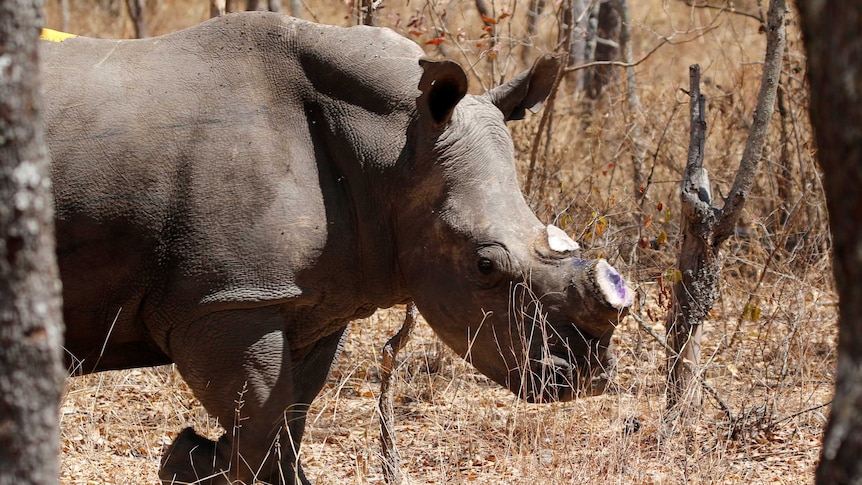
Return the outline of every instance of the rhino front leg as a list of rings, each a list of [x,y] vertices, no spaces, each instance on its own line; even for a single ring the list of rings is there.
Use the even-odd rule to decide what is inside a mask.
[[[160,476],[163,483],[190,483],[213,484],[260,481],[282,484],[308,483],[299,467],[297,455],[304,427],[308,405],[322,386],[342,332],[323,339],[308,349],[289,350],[282,331],[286,323],[277,307],[228,311],[211,315],[186,327],[172,331],[170,338],[171,353],[181,374],[207,411],[225,427],[226,433],[215,443],[187,429],[179,435],[163,458]],[[292,362],[291,354],[307,356],[299,362]]]
[[[302,356],[293,373],[293,380],[295,387],[295,404],[285,412],[285,420],[288,424],[288,434],[294,447],[291,453],[282,458],[282,468],[289,471],[291,480],[294,476],[303,485],[312,484],[305,476],[298,457],[294,458],[293,450],[298,450],[303,435],[306,422],[307,412],[312,402],[322,389],[325,383],[333,362],[340,351],[347,333],[347,326],[320,340],[308,349],[303,349]],[[271,477],[270,483],[276,483],[277,476]],[[285,483],[295,483],[289,480]]]

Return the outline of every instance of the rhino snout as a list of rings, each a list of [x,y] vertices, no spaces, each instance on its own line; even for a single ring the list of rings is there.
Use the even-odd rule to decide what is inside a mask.
[[[616,310],[621,311],[630,307],[633,302],[633,292],[628,286],[620,274],[608,263],[603,259],[599,259],[595,264],[593,272],[594,283],[598,289],[598,297],[603,298],[605,304]]]
[[[561,294],[562,300],[547,299],[549,314],[550,331],[540,347],[533,349],[530,365],[530,381],[521,387],[523,395],[529,402],[568,401],[580,397],[602,394],[608,386],[616,361],[611,342],[612,336],[619,320],[633,303],[634,294],[620,274],[604,259],[590,261],[572,258],[569,290]]]
[[[529,383],[525,397],[528,402],[539,402],[570,401],[580,397],[596,396],[604,393],[610,382],[616,366],[616,357],[608,340],[585,338],[582,344],[588,348],[585,354],[574,355],[585,350],[561,347],[547,350],[543,358],[533,361],[531,367],[533,382]]]

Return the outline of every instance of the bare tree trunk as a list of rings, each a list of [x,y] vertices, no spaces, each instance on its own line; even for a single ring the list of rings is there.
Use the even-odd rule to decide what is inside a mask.
[[[748,198],[762,153],[769,121],[773,113],[785,45],[784,13],[786,9],[784,0],[770,0],[766,29],[767,42],[764,66],[754,119],[733,185],[720,210],[713,206],[707,171],[703,167],[704,135],[705,131],[704,102],[699,92],[699,68],[692,65],[691,80],[691,143],[681,192],[682,240],[673,287],[674,302],[668,314],[666,325],[667,340],[674,353],[668,353],[668,408],[689,403],[694,409],[700,406],[701,396],[694,374],[700,361],[701,349],[701,326],[717,297],[721,268],[719,252],[721,244],[733,234],[745,203]]]
[[[667,343],[674,352],[668,354],[668,409],[684,401],[698,408],[701,403],[700,387],[694,384],[693,367],[700,363],[702,323],[717,297],[721,263],[718,253],[719,247],[711,244],[714,227],[718,217],[718,209],[713,207],[711,190],[707,170],[703,167],[706,131],[705,110],[705,99],[700,93],[700,67],[694,64],[690,69],[690,142],[686,167],[681,189],[681,246],[679,250],[677,265],[678,272],[673,275],[673,305],[668,313],[666,325]]]
[[[37,51],[39,31],[44,22],[41,1],[33,0],[0,0],[0,485],[43,484],[58,483],[59,432],[58,411],[64,375],[61,363],[62,332],[60,290],[55,254],[48,161],[40,115]]]
[[[303,15],[303,5],[302,0],[289,0],[290,11],[290,15],[294,17],[301,18]]]
[[[568,54],[567,67],[584,64],[587,58],[586,43],[586,36],[589,17],[586,0],[569,0],[563,3],[561,25],[559,35],[561,43],[565,42]],[[573,78],[575,90],[581,91],[585,88],[583,72],[577,71],[569,71],[569,78]]]
[[[862,105],[859,98],[862,91],[862,78],[854,74],[862,48],[862,38],[859,34],[860,15],[857,2],[845,0],[816,1],[801,0],[797,3],[801,13],[804,40],[808,53],[808,78],[810,85],[810,112],[818,147],[818,158],[822,169],[833,242],[834,272],[839,297],[838,342],[838,361],[834,401],[825,433],[821,457],[816,473],[816,483],[834,485],[862,483],[862,349],[862,265],[859,258],[862,253],[862,225],[859,218],[862,213],[862,157]]]
[[[225,15],[226,13],[226,0],[210,0],[210,18],[213,18]]]
[[[621,23],[618,11],[611,0],[599,1],[595,39],[595,48],[593,60],[598,61],[612,61],[618,59],[620,52]],[[613,77],[616,67],[607,65],[600,65],[588,70],[586,74],[587,79],[585,88],[587,97],[594,100],[600,97],[605,87]]]
[[[225,13],[233,13],[241,11],[242,9],[240,0],[225,0]]]
[[[131,18],[133,22],[135,31],[135,38],[145,38],[149,36],[146,20],[146,0],[127,0],[127,4]]]
[[[376,24],[375,11],[377,5],[374,0],[360,0],[358,3],[358,25],[374,26]]]
[[[247,11],[259,11],[282,12],[282,4],[281,0],[248,0],[246,8]]]
[[[233,13],[241,10],[239,0],[210,0],[210,17],[212,18],[225,15],[227,13]],[[281,0],[246,0],[246,11],[266,11],[282,13],[283,9]],[[295,12],[299,12],[300,8],[298,6]],[[301,6],[301,2],[297,0],[297,4]],[[299,13],[294,13],[296,17]],[[131,2],[136,0],[127,0]]]
[[[779,203],[776,228],[780,230],[787,222],[793,202],[793,195],[792,186],[793,174],[790,153],[789,124],[788,115],[784,99],[785,97],[783,89],[779,89],[777,95],[778,108],[781,122],[780,149],[778,172],[776,179]]]
[[[70,28],[70,0],[60,0],[61,12],[61,28],[63,32],[69,32]]]
[[[637,85],[634,67],[629,66],[625,68],[627,85],[627,99],[629,134],[631,148],[633,195],[635,203],[639,203],[645,198],[645,183],[644,179],[645,167],[644,161],[645,155],[645,147],[641,141],[640,116],[641,109],[637,92]],[[613,6],[617,11],[621,21],[619,40],[624,62],[631,65],[633,58],[631,36],[631,18],[626,0],[613,0]],[[636,215],[636,221],[639,232],[641,227],[640,220],[640,211]]]

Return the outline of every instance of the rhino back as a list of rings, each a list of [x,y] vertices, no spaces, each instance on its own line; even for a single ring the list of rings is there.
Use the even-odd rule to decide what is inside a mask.
[[[407,120],[414,102],[420,48],[381,29],[336,29],[269,14],[232,15],[166,37],[129,41],[76,38],[57,44],[43,43],[46,127],[53,159],[59,259],[63,279],[70,352],[88,356],[110,335],[109,348],[150,346],[139,362],[103,354],[101,368],[145,365],[164,348],[168,328],[219,309],[290,302],[295,307],[320,308],[323,298],[340,295],[318,318],[332,321],[349,319],[377,305],[362,299],[363,280],[371,271],[356,266],[364,247],[356,226],[378,199],[363,186],[362,164],[393,164],[402,148],[403,128],[391,122]],[[307,333],[327,333],[332,329],[314,328]]]

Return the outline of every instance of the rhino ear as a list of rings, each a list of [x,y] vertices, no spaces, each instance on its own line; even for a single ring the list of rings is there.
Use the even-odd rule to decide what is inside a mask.
[[[536,61],[531,69],[520,74],[506,83],[491,90],[486,94],[491,100],[503,113],[506,121],[523,119],[527,109],[534,113],[541,109],[555,82],[559,72],[559,68],[563,60],[562,56],[544,55]]]
[[[438,61],[420,58],[419,63],[423,70],[418,89],[423,93],[417,98],[417,106],[421,115],[427,119],[431,119],[435,125],[440,126],[448,122],[458,102],[466,95],[468,83],[466,73],[456,62],[445,60]]]

